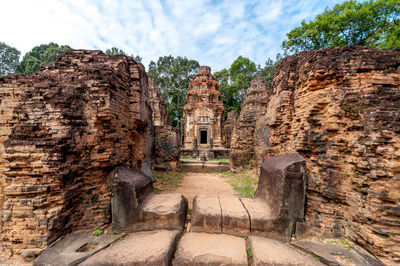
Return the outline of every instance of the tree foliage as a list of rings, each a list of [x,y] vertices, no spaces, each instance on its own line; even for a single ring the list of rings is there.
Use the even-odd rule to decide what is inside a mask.
[[[214,73],[215,78],[219,82],[221,95],[224,105],[225,112],[228,112],[232,110],[240,111],[240,106],[244,98],[247,89],[250,85],[251,81],[259,72],[255,63],[248,58],[241,56],[239,56],[231,65],[229,69],[223,69],[220,71]]]
[[[128,56],[128,54],[124,51],[121,49],[117,47],[113,47],[111,48],[106,50],[105,53],[105,54],[110,55],[124,55]],[[137,62],[142,62],[142,57],[141,57],[138,55],[135,56],[133,55],[130,56]]]
[[[335,6],[331,9],[327,9],[313,20],[309,22],[302,21],[300,26],[287,33],[287,39],[283,41],[282,46],[287,52],[296,52],[313,49],[318,49],[337,46],[354,45],[368,46],[377,48],[390,49],[400,48],[400,7],[399,0],[371,0],[362,2],[355,0],[349,0]]]
[[[26,53],[17,68],[17,73],[21,75],[26,76],[35,72],[39,72],[40,68],[47,65],[53,65],[55,61],[58,56],[64,53],[72,47],[65,45],[60,46],[57,44],[52,42],[48,44],[44,44],[37,46],[35,46],[30,52]]]
[[[185,57],[176,57],[168,56],[159,57],[157,63],[152,61],[149,64],[148,76],[154,79],[160,89],[162,95],[167,104],[168,111],[172,124],[176,127],[180,128],[181,132],[183,129],[183,107],[186,103],[186,96],[189,84],[199,68],[199,63],[195,60],[188,59]]]
[[[265,65],[264,67],[258,66],[258,71],[257,75],[260,76],[264,77],[266,80],[267,85],[271,86],[272,88],[273,84],[274,72],[276,67],[283,59],[283,58],[287,56],[286,54],[283,55],[279,53],[276,55],[276,59],[275,61],[270,58],[269,58],[265,61]]]
[[[14,73],[18,65],[19,61],[20,53],[17,49],[10,46],[2,42],[0,42],[0,76],[7,75],[7,74]]]
[[[142,62],[142,57],[138,56],[140,55],[133,56],[132,54],[133,59],[137,62],[141,62],[140,63]]]
[[[106,50],[105,53],[105,54],[110,55],[127,55],[123,50],[117,47],[113,47],[111,48]]]

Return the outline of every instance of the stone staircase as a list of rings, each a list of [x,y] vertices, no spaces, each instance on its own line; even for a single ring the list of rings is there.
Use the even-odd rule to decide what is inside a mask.
[[[185,228],[166,230],[175,222],[166,216],[163,222],[150,223],[148,230],[144,231],[116,234],[106,234],[99,236],[71,234],[59,240],[43,252],[35,261],[34,265],[82,265],[86,266],[109,265],[183,265],[319,265],[382,265],[379,261],[360,248],[354,247],[350,250],[338,241],[333,242],[309,241],[298,241],[287,243],[274,239],[254,235],[271,234],[269,231],[260,233],[260,229],[252,230],[253,220],[260,224],[273,218],[263,213],[263,209],[257,209],[259,201],[252,199],[241,199],[233,197],[222,197],[199,195],[194,200],[192,218]],[[254,207],[262,216],[252,216],[246,211]],[[156,211],[165,212],[167,204]],[[175,206],[166,212],[180,209]],[[160,194],[168,199],[170,194]],[[277,232],[270,235],[276,239]],[[184,220],[180,220],[179,224],[183,224]],[[165,229],[160,229],[164,225]]]
[[[184,172],[222,172],[229,171],[229,162],[208,161],[203,162],[198,160],[193,160],[191,161],[181,161],[180,163],[181,171]]]
[[[330,243],[299,241],[292,243],[296,249],[287,243],[291,238],[297,221],[296,210],[305,203],[300,199],[294,202],[287,202],[295,197],[304,197],[294,183],[304,178],[304,161],[299,157],[293,155],[283,158],[278,165],[273,159],[274,166],[263,164],[260,180],[255,199],[240,199],[236,197],[199,195],[194,198],[191,220],[187,220],[187,201],[181,194],[153,194],[151,181],[142,172],[118,167],[112,174],[109,181],[113,190],[112,207],[112,228],[120,234],[104,234],[99,236],[70,234],[58,240],[50,246],[35,260],[34,265],[172,265],[322,265],[321,261],[330,265],[339,265],[349,261],[356,265],[382,265],[379,261],[361,249],[356,248],[349,250],[338,242]],[[290,193],[299,193],[294,197],[288,194],[275,193],[274,189],[283,192],[287,191],[286,182],[289,182]],[[268,187],[276,202],[270,202],[263,192]],[[262,179],[268,166],[268,180]],[[343,255],[348,261],[343,261]]]
[[[254,235],[271,237],[286,242],[290,240],[291,234],[283,235],[284,228],[281,226],[279,218],[272,215],[269,207],[262,200],[250,198],[246,198],[240,199],[233,196],[217,196],[197,195],[193,201],[193,208],[190,232],[224,233],[239,236],[245,236]]]

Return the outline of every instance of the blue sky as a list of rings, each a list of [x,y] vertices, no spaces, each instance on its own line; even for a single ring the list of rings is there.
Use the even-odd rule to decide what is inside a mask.
[[[76,49],[97,49],[104,50],[113,46],[119,47],[129,54],[142,56],[146,68],[151,60],[156,61],[158,57],[166,55],[181,56],[198,60],[201,65],[208,65],[212,67],[213,72],[229,66],[239,55],[248,57],[258,64],[263,64],[267,58],[275,58],[276,53],[281,51],[280,46],[287,32],[299,25],[303,19],[310,20],[323,11],[327,7],[331,7],[344,0],[332,0],[320,1],[316,0],[252,1],[225,0],[211,1],[189,0],[106,0],[102,1],[78,0],[1,0],[0,40],[20,50],[22,55],[37,45],[53,41],[60,44],[67,44]]]

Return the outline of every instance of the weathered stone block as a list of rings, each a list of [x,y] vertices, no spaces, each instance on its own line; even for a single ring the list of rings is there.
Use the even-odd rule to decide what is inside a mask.
[[[139,232],[130,234],[110,247],[95,254],[80,264],[80,265],[85,266],[94,265],[92,266],[103,265],[134,265],[165,266],[170,265],[173,255],[175,249],[176,241],[179,235],[179,231],[175,230],[171,231],[163,230],[159,230],[155,231]]]
[[[341,244],[342,239],[330,239],[332,240],[319,241],[313,240],[297,241],[290,243],[295,247],[306,252],[315,256],[319,257],[322,262],[328,265],[342,265],[346,263],[350,262],[355,265],[378,266],[384,266],[381,262],[364,250],[347,242]]]
[[[249,239],[251,244],[253,255],[254,265],[279,265],[290,266],[294,265],[298,266],[315,265],[325,265],[315,260],[312,256],[308,257],[300,252],[291,247],[286,244],[279,241],[266,238],[251,236]]]
[[[280,225],[280,221],[279,217],[272,215],[269,207],[264,200],[260,199],[246,198],[242,198],[241,200],[243,204],[249,215],[251,223],[251,235],[267,236],[273,238],[281,239],[281,234],[282,234]]]
[[[278,155],[264,161],[261,167],[260,177],[257,189],[255,195],[256,199],[262,199],[270,209],[271,215],[280,219],[280,226],[282,226],[282,241],[289,241],[294,230],[296,222],[300,221],[304,218],[306,165],[304,159],[296,153],[290,154]]]
[[[108,182],[111,187],[113,196],[111,201],[112,217],[112,226],[114,231],[130,231],[135,223],[141,222],[141,206],[146,198],[153,193],[152,180],[147,176],[143,172],[122,167],[119,167],[111,173]]]
[[[222,229],[222,219],[221,208],[218,196],[197,195],[193,200],[193,204],[191,226],[191,232],[198,232],[221,233]]]
[[[173,193],[169,194],[153,194],[148,197],[141,208],[141,215],[143,223],[134,225],[137,230],[157,230],[155,229],[183,230],[185,222],[188,206],[187,199],[182,195],[178,193]]]
[[[241,236],[246,236],[250,234],[250,221],[248,213],[239,199],[239,198],[232,196],[220,196],[219,198],[221,206],[222,218],[222,232],[224,233]]]
[[[106,234],[99,236],[77,234],[69,234],[59,239],[43,252],[40,256],[35,259],[34,264],[36,266],[44,266],[53,265],[68,266],[77,265],[95,253],[105,248],[106,248],[119,238],[123,236],[123,234],[116,235],[110,235]]]
[[[183,236],[179,242],[175,256],[172,265],[235,265],[248,266],[245,239],[229,235],[221,234],[193,233],[188,233]]]

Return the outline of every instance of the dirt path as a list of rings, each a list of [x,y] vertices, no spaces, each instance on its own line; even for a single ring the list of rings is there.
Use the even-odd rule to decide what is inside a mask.
[[[203,194],[210,195],[237,195],[236,191],[235,191],[231,185],[227,183],[223,177],[218,173],[184,173],[184,177],[182,182],[180,186],[174,190],[168,192],[177,192],[183,194],[188,200],[189,208],[193,208],[192,207],[193,198],[197,195]]]

